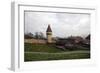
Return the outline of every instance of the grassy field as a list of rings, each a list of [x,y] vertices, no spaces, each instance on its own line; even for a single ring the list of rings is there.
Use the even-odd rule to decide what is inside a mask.
[[[25,43],[25,48],[24,52],[25,50],[24,57],[24,61],[35,61],[50,60],[57,60],[72,59],[83,59],[90,58],[90,51],[88,50],[78,50],[70,51],[66,50],[64,51],[55,47],[55,45],[51,44],[53,45],[45,45],[33,44]]]
[[[24,51],[27,52],[46,52],[53,53],[60,52],[64,52],[62,50],[55,47],[55,45],[51,44],[53,45],[48,44],[48,45],[43,44],[45,45],[41,44],[33,44],[25,43],[25,47]]]

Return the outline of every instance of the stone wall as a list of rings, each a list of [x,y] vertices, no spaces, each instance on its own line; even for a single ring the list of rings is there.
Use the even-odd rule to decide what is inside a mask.
[[[46,40],[40,39],[25,39],[24,42],[27,43],[32,43],[37,44],[35,43],[42,44],[46,44],[48,42]]]

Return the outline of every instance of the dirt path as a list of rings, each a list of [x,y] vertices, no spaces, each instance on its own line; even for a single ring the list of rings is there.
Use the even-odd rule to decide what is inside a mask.
[[[27,53],[32,53],[45,54],[67,54],[80,53],[90,53],[90,51],[67,51],[69,52],[64,52],[54,53],[42,52],[24,52]]]

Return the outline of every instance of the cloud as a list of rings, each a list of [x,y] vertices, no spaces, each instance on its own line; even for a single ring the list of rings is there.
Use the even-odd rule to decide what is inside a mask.
[[[25,33],[30,32],[32,32],[34,34],[36,32],[43,32],[46,37],[46,30],[49,23],[51,27],[53,32],[53,37],[57,37],[55,36],[62,37],[67,37],[72,35],[75,36],[88,36],[86,35],[90,34],[90,15],[88,14],[80,14],[64,13],[57,13],[41,12],[25,12]]]

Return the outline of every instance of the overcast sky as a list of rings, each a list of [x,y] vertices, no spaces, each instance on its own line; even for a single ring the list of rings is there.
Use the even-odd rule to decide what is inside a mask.
[[[34,34],[36,32],[41,32],[45,35],[43,36],[46,36],[46,30],[48,26],[49,23],[50,25],[53,33],[53,37],[67,37],[72,35],[73,36],[88,36],[86,35],[90,34],[90,15],[88,14],[82,14],[66,13],[58,13],[42,12],[25,12],[25,33],[26,33],[30,32]]]

